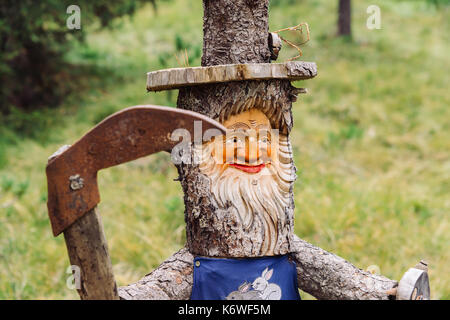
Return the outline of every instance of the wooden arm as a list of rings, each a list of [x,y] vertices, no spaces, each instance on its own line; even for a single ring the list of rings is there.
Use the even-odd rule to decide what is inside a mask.
[[[299,288],[320,300],[377,300],[400,299],[429,299],[429,292],[428,277],[421,272],[419,280],[412,279],[410,269],[399,282],[361,270],[342,258],[315,246],[295,236],[293,246],[295,252],[291,253],[291,257],[296,263]],[[165,261],[156,269],[135,283],[119,288],[119,295],[121,299],[130,300],[189,300],[192,291],[193,279],[193,255],[189,253],[187,249],[183,248]]]
[[[391,280],[382,276],[372,274],[356,267],[349,262],[342,258],[319,248],[301,239],[294,235],[294,253],[291,255],[297,266],[298,282],[300,289],[312,295],[318,299],[331,300],[388,300],[390,297],[387,291],[397,286],[397,281]]]
[[[121,299],[128,300],[186,300],[190,299],[193,283],[193,255],[188,252],[187,248],[183,248],[165,261],[156,269],[137,282],[124,287],[119,288],[119,295]]]

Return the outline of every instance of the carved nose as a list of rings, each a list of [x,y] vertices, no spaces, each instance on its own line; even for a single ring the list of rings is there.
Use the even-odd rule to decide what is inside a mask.
[[[251,137],[247,140],[245,151],[245,162],[251,165],[253,164],[257,164],[259,160],[260,156],[260,152],[259,147],[255,138]]]
[[[265,145],[261,146],[256,138],[251,137],[246,139],[244,143],[235,144],[231,149],[229,145],[226,145],[223,151],[223,156],[224,162],[235,162],[240,164],[251,165],[258,165],[263,162],[267,162],[270,155]]]

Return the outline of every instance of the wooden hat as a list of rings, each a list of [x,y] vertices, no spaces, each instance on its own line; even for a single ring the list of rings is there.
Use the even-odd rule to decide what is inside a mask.
[[[176,89],[181,89],[180,93],[186,96],[180,103],[197,105],[199,100],[212,102],[207,106],[198,106],[194,109],[189,105],[183,105],[180,107],[202,113],[222,123],[229,117],[256,107],[266,114],[270,121],[273,128],[279,129],[281,133],[288,134],[292,127],[291,102],[295,101],[298,93],[306,93],[306,89],[291,86],[290,81],[311,79],[317,75],[317,68],[315,63],[302,61],[290,61],[282,63],[259,63],[218,65],[203,67],[176,68],[160,70],[147,73],[147,91],[158,91]],[[213,105],[217,105],[216,91],[221,91],[220,108],[214,108]],[[288,92],[282,96],[280,92]]]

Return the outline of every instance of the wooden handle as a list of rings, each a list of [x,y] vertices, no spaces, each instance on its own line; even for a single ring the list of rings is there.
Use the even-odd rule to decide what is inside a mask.
[[[63,232],[71,265],[79,267],[81,272],[81,277],[80,281],[81,287],[77,290],[82,300],[119,300],[116,282],[115,282],[110,258],[102,224],[101,218],[95,207],[75,222]]]

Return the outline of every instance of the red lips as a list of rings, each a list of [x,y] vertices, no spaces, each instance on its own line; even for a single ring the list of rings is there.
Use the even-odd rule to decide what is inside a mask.
[[[264,163],[259,165],[253,166],[243,165],[234,163],[229,165],[243,171],[247,173],[257,173],[261,171],[265,166],[265,164]]]

